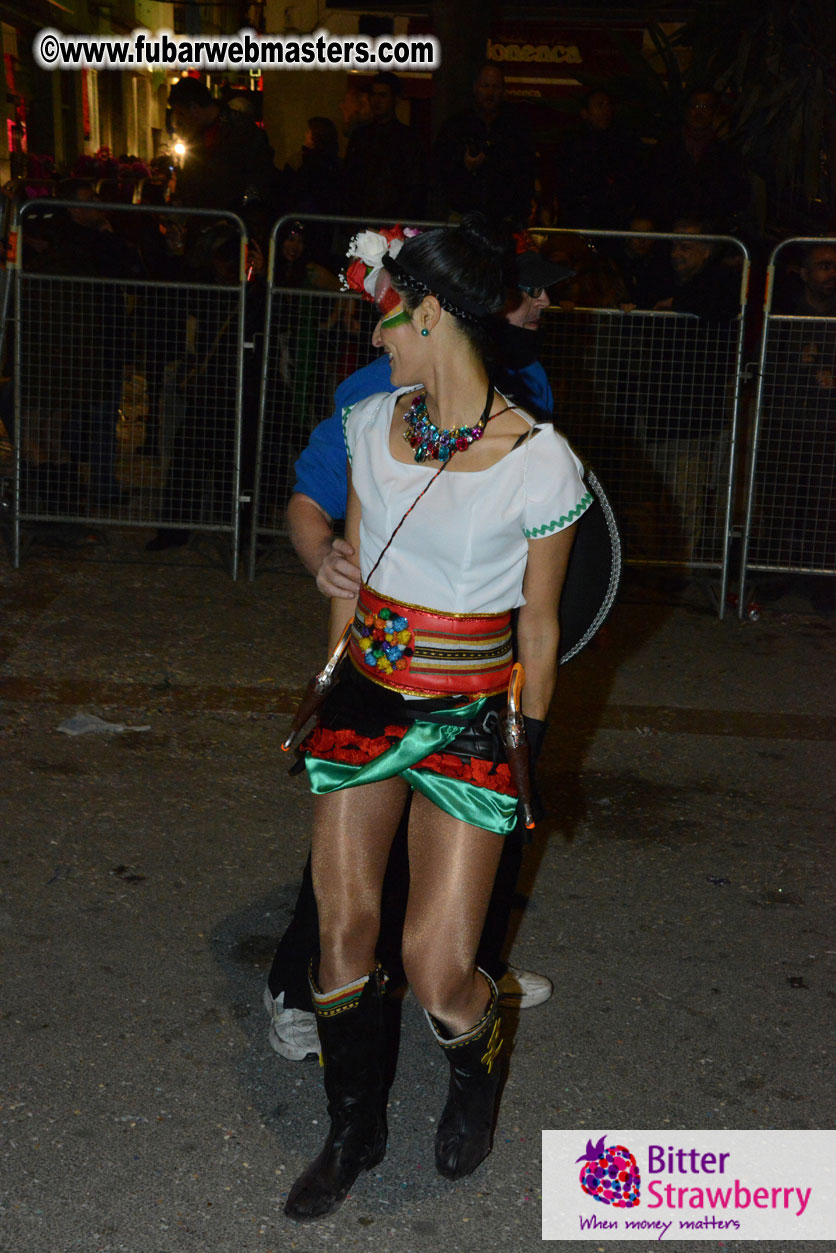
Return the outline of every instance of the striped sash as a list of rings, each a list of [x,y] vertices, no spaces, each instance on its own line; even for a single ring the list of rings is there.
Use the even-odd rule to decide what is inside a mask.
[[[396,602],[380,596],[364,584],[360,592],[349,647],[349,656],[358,670],[373,681],[408,695],[464,694],[474,698],[506,691],[513,662],[510,611],[487,614],[445,614],[412,604]]]

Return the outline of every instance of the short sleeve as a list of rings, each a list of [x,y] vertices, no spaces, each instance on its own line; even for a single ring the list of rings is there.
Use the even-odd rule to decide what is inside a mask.
[[[526,447],[525,502],[523,517],[523,530],[527,539],[543,538],[562,530],[578,520],[592,503],[593,497],[583,480],[582,464],[565,439],[550,426],[540,426],[529,439]]]

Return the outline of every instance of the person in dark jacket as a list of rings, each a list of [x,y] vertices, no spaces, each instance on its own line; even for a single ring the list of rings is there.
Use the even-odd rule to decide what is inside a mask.
[[[401,88],[397,75],[383,71],[373,78],[370,96],[371,122],[356,129],[350,138],[343,165],[343,198],[345,212],[365,217],[403,220],[423,215],[426,163],[421,143],[413,129],[398,120],[394,111]]]
[[[193,78],[181,78],[170,90],[169,101],[176,131],[187,147],[182,167],[177,174],[173,203],[188,208],[216,209],[238,212],[257,205],[276,208],[279,192],[279,177],[273,162],[273,151],[265,133],[246,112],[222,106],[214,100],[205,84]]]
[[[636,233],[623,240],[615,255],[627,293],[627,302],[622,306],[627,312],[633,309],[650,310],[672,290],[673,277],[670,259],[670,249],[666,242],[651,239],[648,235],[660,229],[651,217],[638,213],[629,220],[628,229]]]
[[[339,139],[336,126],[329,118],[315,116],[308,119],[307,128],[297,168],[291,171],[292,183],[290,193],[291,209],[299,213],[336,214],[340,212],[341,198],[341,173],[339,157]]]
[[[639,159],[639,142],[616,120],[612,99],[605,90],[592,90],[586,97],[580,113],[581,125],[569,135],[562,146],[558,175],[561,224],[571,228],[616,228],[625,225],[633,203]]]
[[[726,322],[738,313],[740,280],[739,271],[729,266],[717,253],[716,246],[709,240],[687,238],[691,236],[711,234],[711,226],[704,217],[692,216],[679,218],[673,225],[673,232],[681,236],[671,246],[670,260],[673,280],[670,295],[655,302],[656,309],[692,314],[707,322]]]
[[[750,189],[741,159],[717,134],[719,119],[719,99],[713,88],[697,86],[687,96],[682,128],[667,140],[660,143],[651,157],[643,181],[643,199],[655,218],[668,230],[671,221],[684,214],[696,213],[721,225],[732,234],[745,226],[750,198]]]
[[[288,197],[290,210],[302,214],[338,215],[342,209],[342,173],[339,155],[339,138],[336,126],[329,118],[315,116],[309,118],[300,157],[294,168],[289,165],[284,168],[288,181]],[[307,229],[308,252],[313,259],[325,265],[329,263],[334,230],[328,223],[309,223]]]
[[[488,62],[482,66],[474,83],[474,106],[449,119],[440,132],[433,151],[433,214],[455,217],[477,208],[495,222],[508,218],[522,225],[528,221],[535,177],[535,161],[533,145],[521,119],[513,107],[506,104],[503,70],[496,63]]]

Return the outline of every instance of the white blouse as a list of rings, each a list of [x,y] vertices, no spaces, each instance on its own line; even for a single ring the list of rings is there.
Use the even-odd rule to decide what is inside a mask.
[[[551,535],[575,522],[593,501],[582,479],[582,464],[563,437],[547,424],[537,424],[524,412],[520,414],[538,431],[491,466],[478,472],[443,471],[410,513],[370,581],[375,591],[396,601],[452,613],[484,613],[501,612],[525,604],[522,590],[529,540]],[[396,525],[439,467],[396,461],[389,448],[389,433],[396,400],[412,387],[373,396],[343,410],[343,425],[355,489],[361,502],[360,567],[365,581]]]

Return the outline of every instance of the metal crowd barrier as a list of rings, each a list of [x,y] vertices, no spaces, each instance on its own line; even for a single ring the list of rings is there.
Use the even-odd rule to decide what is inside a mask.
[[[37,200],[22,208],[15,278],[14,424],[15,482],[12,547],[14,566],[20,563],[21,533],[29,523],[82,523],[218,533],[226,539],[232,576],[237,574],[245,363],[246,235],[242,220],[228,213]],[[121,237],[147,233],[149,248],[160,246],[159,223],[190,240],[190,254],[202,260],[202,269],[182,268],[174,282],[135,277]],[[108,213],[114,230],[104,227],[94,249],[101,256],[71,255],[59,245],[64,213]],[[250,427],[254,438],[256,400],[252,397]]]
[[[727,593],[740,401],[743,339],[750,266],[747,250],[741,242],[728,236],[688,235],[689,241],[711,244],[713,255],[708,265],[731,268],[738,304],[731,317],[709,319],[663,309],[635,308],[627,311],[614,301],[609,307],[573,305],[571,282],[553,292],[563,302],[544,313],[542,357],[556,400],[557,424],[604,483],[618,517],[628,563],[719,572],[718,613],[723,616]],[[585,229],[581,232],[544,231],[543,252],[559,255],[561,239],[579,235],[605,259],[618,257],[620,248],[634,233]],[[661,252],[682,236],[656,232],[641,237]],[[583,273],[578,294],[583,299]]]
[[[43,246],[44,219],[80,206],[43,200],[24,206],[20,224],[22,238],[33,236],[33,247],[19,248],[15,276],[14,438],[15,451],[14,562],[19,565],[21,529],[32,523],[75,522],[219,532],[229,544],[231,570],[236,573],[241,508],[251,502],[249,576],[270,557],[270,542],[286,533],[285,509],[295,480],[293,465],[317,423],[331,414],[336,386],[377,354],[370,342],[375,310],[353,294],[339,292],[333,275],[307,268],[307,286],[289,287],[280,242],[294,214],[279,221],[271,234],[264,307],[258,304],[259,283],[246,283],[244,226],[231,215],[147,206],[94,205],[132,229],[185,222],[194,235],[205,226],[209,239],[223,216],[224,247],[236,258],[232,269],[180,282],[88,275],[83,258],[51,258]],[[718,250],[712,264],[731,266],[739,295],[734,315],[718,322],[652,308],[627,311],[615,304],[555,306],[544,315],[540,354],[557,402],[558,424],[600,477],[620,516],[627,559],[634,563],[720,571],[720,616],[726,599],[745,308],[750,260],[742,243],[725,236],[690,236]],[[338,255],[359,225],[356,219],[302,215],[306,230]],[[568,235],[611,253],[632,236],[629,231],[538,232],[547,254]],[[676,235],[645,236],[659,251],[669,248]],[[567,285],[558,296],[578,295]]]
[[[4,374],[8,367],[6,356],[14,265],[17,251],[18,223],[18,206],[15,200],[4,195],[0,200],[2,204],[2,212],[0,216],[0,270],[0,375]]]
[[[774,249],[768,267],[756,404],[740,571],[740,615],[747,600],[744,591],[755,573],[836,575],[836,317],[810,315],[805,306],[799,269],[810,259],[810,250],[826,249],[836,261],[836,240],[810,237],[787,239]]]
[[[333,413],[335,388],[347,377],[379,355],[370,340],[377,318],[374,307],[355,293],[332,288],[287,286],[283,279],[282,235],[291,223],[302,222],[307,233],[318,232],[326,247],[343,257],[350,239],[361,228],[393,225],[382,221],[308,214],[288,214],[276,223],[271,234],[268,262],[268,284],[251,539],[248,571],[252,580],[258,566],[270,562],[271,541],[287,534],[285,512],[295,480],[294,464],[317,424]],[[317,270],[308,270],[310,283],[327,281]],[[417,227],[437,227],[443,223],[425,221],[408,223]]]
[[[3,195],[0,199],[0,531],[5,542],[10,542],[13,526],[15,493],[14,488],[15,477],[12,444],[13,422],[10,414],[8,377],[11,367],[9,347],[11,342],[10,333],[14,268],[17,244],[18,220],[18,205],[14,196]]]

